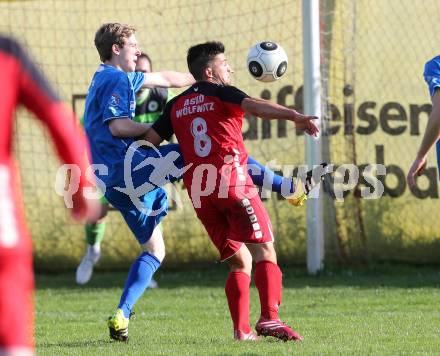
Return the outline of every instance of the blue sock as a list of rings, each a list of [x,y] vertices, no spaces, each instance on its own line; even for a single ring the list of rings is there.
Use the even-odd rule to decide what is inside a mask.
[[[295,190],[294,184],[292,178],[288,177],[284,177],[277,174],[266,166],[261,165],[258,161],[254,160],[251,156],[248,156],[248,172],[252,179],[255,185],[269,189],[280,194],[292,194]]]
[[[144,251],[133,263],[130,269],[120,301],[118,308],[123,309],[124,316],[128,318],[134,305],[141,296],[150,283],[152,277],[161,264],[159,260],[154,256]]]

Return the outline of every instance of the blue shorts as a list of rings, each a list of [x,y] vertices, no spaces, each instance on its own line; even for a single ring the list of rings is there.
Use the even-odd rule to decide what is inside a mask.
[[[168,203],[166,193],[162,186],[167,183],[175,181],[181,178],[180,170],[183,168],[183,160],[178,145],[174,144],[161,146],[157,149],[138,149],[133,157],[131,166],[130,179],[121,182],[117,186],[107,188],[105,196],[111,205],[120,211],[126,222],[140,244],[147,242],[150,238],[155,228],[167,214],[168,210]]]
[[[124,219],[140,244],[146,243],[150,238],[155,228],[167,214],[168,209],[168,205],[166,193],[163,188],[157,188],[139,197],[139,201],[143,209],[140,210],[138,205],[135,205],[127,195],[118,191],[113,188],[109,188],[106,193],[106,198],[112,205],[114,207],[120,211]]]

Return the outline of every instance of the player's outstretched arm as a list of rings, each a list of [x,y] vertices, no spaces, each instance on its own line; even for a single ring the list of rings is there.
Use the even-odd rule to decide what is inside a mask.
[[[313,122],[319,117],[304,115],[294,110],[264,99],[250,98],[246,98],[242,100],[241,106],[244,111],[264,119],[277,119],[293,121],[298,129],[305,132],[310,135],[315,136],[318,134],[319,130],[318,126]]]
[[[191,85],[195,83],[194,77],[190,73],[186,73],[171,71],[163,71],[161,72],[153,72],[144,74],[144,80],[143,87],[157,87],[174,88],[178,88],[187,86]]]
[[[151,128],[152,124],[148,123],[142,123],[136,122],[128,118],[116,118],[109,121],[109,129],[112,135],[116,137],[125,138],[135,138],[145,140],[156,146],[160,145],[163,140],[157,133],[154,129]]]
[[[125,138],[131,137],[132,138],[139,138],[145,135],[147,131],[151,126],[151,124],[145,123],[139,123],[127,118],[119,118],[109,121],[109,129],[112,135],[116,137]]]
[[[433,106],[432,111],[429,117],[427,126],[424,135],[423,139],[416,157],[411,166],[408,173],[407,177],[407,181],[410,187],[415,187],[415,179],[416,175],[420,175],[426,166],[427,160],[427,155],[429,151],[432,147],[437,141],[440,137],[440,90],[436,90],[432,98],[432,102]]]

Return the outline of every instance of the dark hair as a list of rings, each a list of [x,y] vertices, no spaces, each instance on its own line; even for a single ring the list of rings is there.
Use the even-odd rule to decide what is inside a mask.
[[[100,57],[101,61],[104,62],[111,59],[112,55],[112,48],[113,44],[117,44],[121,48],[123,48],[125,44],[125,40],[133,34],[134,34],[136,30],[133,26],[125,24],[117,23],[106,23],[101,26],[96,33],[94,41]]]
[[[150,69],[152,72],[152,62],[150,57],[145,52],[141,52],[141,53],[138,57],[138,59],[144,59],[148,60],[148,61],[150,65]]]
[[[203,72],[206,67],[208,67],[210,61],[214,59],[215,56],[219,54],[224,53],[225,48],[222,42],[212,41],[190,47],[187,54],[187,62],[189,71],[193,75],[196,80],[203,80]]]

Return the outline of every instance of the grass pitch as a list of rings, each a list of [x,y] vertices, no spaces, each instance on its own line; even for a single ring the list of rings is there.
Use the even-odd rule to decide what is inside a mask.
[[[135,308],[135,318],[131,320],[129,330],[130,341],[126,344],[109,341],[106,319],[113,311],[119,300],[126,273],[96,273],[87,287],[77,287],[74,282],[74,274],[37,275],[36,310],[36,323],[35,330],[37,354],[42,355],[265,355],[312,354],[316,355],[357,354],[440,354],[440,268],[397,266],[382,266],[359,270],[328,271],[317,277],[308,277],[304,270],[295,268],[284,268],[284,291],[281,318],[296,329],[306,339],[301,343],[284,343],[271,338],[266,338],[259,342],[235,342],[232,338],[232,328],[223,288],[227,272],[223,266],[216,265],[203,271],[163,271],[158,274],[159,289],[147,290]],[[257,320],[259,311],[257,290],[252,286],[251,303],[251,319],[253,324]]]

